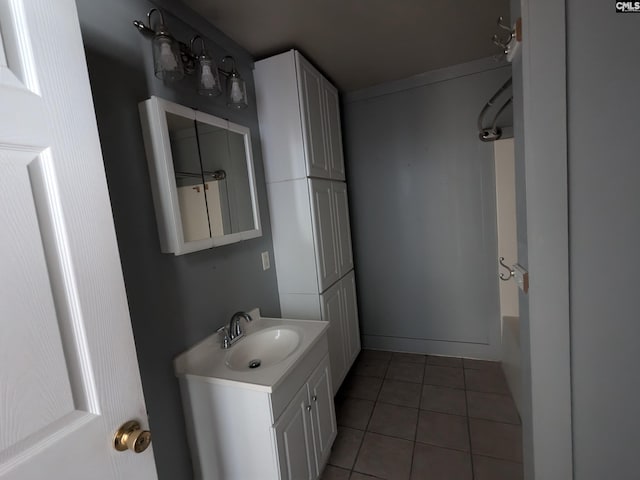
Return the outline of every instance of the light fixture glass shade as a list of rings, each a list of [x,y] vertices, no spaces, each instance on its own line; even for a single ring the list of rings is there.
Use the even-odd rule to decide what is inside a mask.
[[[173,38],[166,33],[166,27],[162,26],[153,38],[153,51],[155,76],[160,79],[171,82],[179,80],[184,77],[184,69],[182,63],[178,44]]]
[[[206,96],[219,96],[222,92],[217,65],[215,63],[212,59],[204,55],[201,55],[198,60],[197,76],[198,86],[198,94]]]
[[[236,71],[232,71],[227,80],[227,105],[238,109],[242,109],[248,106],[245,81],[240,77]]]

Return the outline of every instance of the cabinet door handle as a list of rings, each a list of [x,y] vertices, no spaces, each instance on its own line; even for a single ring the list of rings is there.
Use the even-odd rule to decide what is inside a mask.
[[[305,408],[307,408],[307,411],[311,412],[312,408],[312,407],[313,406],[309,405]]]
[[[313,402],[317,402],[317,397],[315,394],[312,398]]]

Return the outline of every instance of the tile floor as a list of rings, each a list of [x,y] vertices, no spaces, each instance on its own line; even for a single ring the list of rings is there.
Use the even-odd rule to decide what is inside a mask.
[[[523,480],[520,419],[498,363],[466,359],[363,350],[336,397],[338,434],[321,480]]]

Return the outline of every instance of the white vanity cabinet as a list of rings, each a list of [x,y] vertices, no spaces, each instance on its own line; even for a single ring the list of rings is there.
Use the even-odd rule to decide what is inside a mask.
[[[280,479],[285,480],[312,480],[318,477],[328,459],[332,443],[337,433],[329,368],[329,361],[327,356],[311,376],[308,381],[298,392],[290,404],[274,426],[280,469]]]
[[[356,293],[346,188],[345,183],[323,179],[306,178],[267,184],[274,250],[274,259],[276,266],[281,312],[286,317],[327,321],[340,324],[340,326],[331,325],[329,333],[329,346],[334,392],[338,389],[360,350],[360,342]]]
[[[342,383],[346,374],[360,351],[360,335],[357,321],[352,321],[358,318],[356,301],[355,278],[353,270],[325,292],[320,295],[322,319],[329,322],[328,338],[329,342],[329,352],[331,360],[331,369],[332,379],[338,384]]]
[[[345,180],[344,164],[340,125],[339,100],[337,90],[305,59],[297,52],[289,52],[284,55],[292,55],[297,71],[299,92],[300,112],[302,120],[302,129],[307,165],[307,176]]]
[[[346,187],[346,183],[317,179],[309,179],[308,183],[315,245],[314,251],[316,258],[318,285],[318,291],[324,291],[347,273],[353,269],[353,260]]]
[[[329,349],[334,392],[339,388],[360,349],[360,345],[348,204],[341,134],[338,91],[299,52],[293,50],[256,62],[254,74],[263,153],[281,309],[283,316],[328,321],[332,324],[329,331]]]
[[[345,181],[338,92],[335,87],[297,51],[291,50],[281,54],[256,62],[254,75],[263,149],[269,152],[266,156],[279,159],[264,170],[267,183],[296,178],[313,177]]]
[[[279,363],[252,370],[233,370],[226,366],[236,344],[227,350],[221,350],[218,335],[213,335],[180,356],[174,362],[179,381],[186,421],[186,426],[196,480],[317,480],[326,463],[337,432],[327,338],[327,326],[322,322],[295,321],[261,318],[258,322],[267,322],[276,327],[289,325],[303,333],[296,353]],[[247,333],[251,337],[255,322],[255,318]],[[241,347],[244,339],[236,345]]]

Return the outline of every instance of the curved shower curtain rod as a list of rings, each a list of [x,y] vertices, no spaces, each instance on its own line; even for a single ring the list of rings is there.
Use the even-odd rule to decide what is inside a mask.
[[[500,95],[512,85],[512,78],[510,77],[491,98],[482,109],[478,118],[479,139],[484,142],[488,142],[497,140],[502,137],[502,132],[500,128],[496,127],[497,120],[501,113],[512,103],[513,97],[511,96],[505,101],[494,116],[490,128],[484,128],[483,125],[484,116]]]

